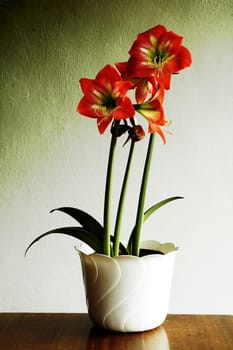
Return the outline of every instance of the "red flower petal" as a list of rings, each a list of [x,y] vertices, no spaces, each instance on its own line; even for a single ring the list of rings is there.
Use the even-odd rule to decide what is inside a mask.
[[[121,98],[125,97],[125,96],[130,88],[133,87],[134,84],[132,82],[128,81],[118,81],[113,84],[113,89],[112,93],[117,97],[117,95],[121,96]]]
[[[83,92],[87,100],[91,103],[98,103],[99,97],[99,93],[96,89],[96,85],[94,80],[85,78],[81,78],[80,80],[80,84]]]
[[[100,117],[102,118],[98,118],[97,121],[97,126],[100,133],[101,134],[103,134],[111,122],[113,118],[111,117]]]
[[[149,130],[147,130],[151,133],[153,133],[157,132],[162,139],[163,143],[166,144],[166,139],[164,134],[162,130],[158,125],[151,123],[149,125]]]
[[[157,45],[159,50],[167,52],[168,55],[170,56],[176,53],[176,51],[180,48],[183,37],[180,36],[175,33],[170,31],[171,32],[166,32],[164,33],[159,37]]]
[[[135,114],[135,110],[132,104],[130,99],[127,97],[125,97],[125,98],[118,107],[114,110],[113,110],[112,114],[114,118],[115,119],[119,120],[123,119],[132,118]]]
[[[102,70],[100,70],[95,79],[100,84],[103,86],[112,85],[117,81],[121,80],[121,77],[115,68],[110,65],[106,65]]]
[[[80,100],[80,101],[77,107],[77,111],[81,114],[85,116],[97,118],[96,111],[94,108],[94,105],[89,103],[85,96]]]
[[[121,75],[121,76],[125,78],[125,74],[127,73],[127,68],[128,62],[119,62],[115,63],[115,64]]]
[[[182,46],[181,46],[177,53],[176,54],[175,58],[169,62],[168,62],[170,70],[174,73],[178,72],[183,69],[190,66],[192,62],[191,54],[190,53],[188,49]]]

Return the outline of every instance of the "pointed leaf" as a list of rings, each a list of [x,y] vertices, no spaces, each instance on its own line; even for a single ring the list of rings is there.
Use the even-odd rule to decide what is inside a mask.
[[[84,229],[90,232],[92,232],[99,236],[101,238],[103,238],[103,233],[104,231],[102,225],[93,217],[89,214],[77,208],[67,207],[63,207],[51,210],[51,213],[55,211],[59,211],[63,212],[67,214],[77,221],[82,225]]]
[[[157,210],[168,203],[175,200],[179,199],[183,199],[183,197],[179,196],[173,196],[175,197],[170,197],[157,203],[151,207],[144,213],[143,222],[144,222]],[[132,247],[135,234],[136,230],[136,227],[134,227],[131,234],[128,242],[127,249],[129,252],[129,254],[132,254]]]
[[[148,219],[156,210],[170,202],[178,199],[183,199],[183,197],[179,196],[174,196],[176,197],[171,197],[161,201],[157,203],[147,210],[144,214],[144,221]]]
[[[102,248],[102,241],[92,232],[90,232],[86,230],[81,227],[60,227],[62,228],[57,228],[46,232],[40,235],[33,240],[27,248],[25,252],[25,256],[32,245],[37,242],[42,238],[48,235],[53,234],[64,234],[78,239],[82,241],[87,244],[98,253],[102,253],[103,249]]]

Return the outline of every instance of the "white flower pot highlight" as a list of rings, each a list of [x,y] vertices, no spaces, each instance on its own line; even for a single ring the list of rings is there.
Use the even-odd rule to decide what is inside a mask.
[[[115,257],[109,257],[105,255],[94,253],[88,255],[79,250],[82,266],[84,283],[89,316],[95,325],[111,330],[125,332],[135,332],[148,330],[160,326],[166,318],[167,313],[174,265],[177,249],[172,243],[161,244],[154,241],[146,241],[140,246],[147,249],[161,250],[166,255],[154,254],[139,257],[128,255],[122,255]]]

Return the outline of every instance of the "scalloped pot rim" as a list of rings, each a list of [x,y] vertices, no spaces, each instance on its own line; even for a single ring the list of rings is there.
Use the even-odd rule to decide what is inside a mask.
[[[146,240],[141,242],[140,247],[144,249],[156,250],[162,252],[164,255],[154,254],[149,254],[142,257],[139,257],[131,255],[121,255],[113,257],[108,256],[104,254],[94,252],[91,250],[85,245],[81,243],[79,246],[75,246],[75,250],[80,254],[91,255],[97,255],[104,256],[104,257],[112,259],[112,258],[117,259],[127,258],[132,259],[130,258],[143,259],[147,259],[152,256],[154,257],[161,258],[162,256],[175,252],[176,252],[180,249],[172,242],[166,242],[162,243],[154,240]]]

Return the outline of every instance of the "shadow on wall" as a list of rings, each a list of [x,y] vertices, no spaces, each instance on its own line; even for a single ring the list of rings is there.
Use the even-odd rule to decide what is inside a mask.
[[[61,137],[67,124],[71,125],[71,120],[77,120],[76,105],[81,96],[78,80],[84,76],[92,78],[107,63],[126,60],[128,57],[127,52],[136,34],[156,24],[161,23],[184,35],[187,41],[198,42],[197,54],[199,55],[199,32],[203,31],[203,23],[207,23],[205,35],[213,29],[219,30],[219,24],[226,12],[224,5],[219,9],[217,14],[205,4],[200,5],[199,1],[189,2],[182,0],[171,1],[167,0],[150,1],[128,0],[104,0],[100,1],[92,0],[81,1],[73,0],[60,1],[56,0],[43,1],[31,0],[0,0],[0,63],[2,70],[0,77],[0,114],[0,160],[4,169],[8,169],[2,175],[7,182],[11,171],[16,180],[15,169],[22,169],[22,174],[39,157],[53,149],[51,142],[57,142],[56,147],[61,147]],[[197,25],[202,20],[202,26]]]
[[[22,175],[41,155],[49,153],[54,146],[51,141],[61,144],[61,136],[70,118],[77,120],[76,105],[81,93],[77,82],[82,76],[93,77],[107,63],[114,64],[115,60],[122,61],[128,58],[127,52],[136,33],[156,24],[169,13],[169,6],[163,1],[147,1],[143,7],[140,1],[130,0],[126,4],[124,0],[102,1],[91,0],[83,1],[68,0],[64,1],[54,0],[45,1],[27,0],[1,0],[0,7],[0,63],[2,70],[0,78],[1,117],[0,122],[0,161],[5,169],[3,182],[8,181],[12,175],[15,182],[20,176],[20,168]],[[15,175],[17,169],[19,176]]]
[[[182,12],[169,1],[145,1],[145,5],[140,2],[133,0],[126,2],[122,0],[99,1],[93,0],[82,1],[68,0],[64,1],[54,0],[47,1],[25,0],[1,0],[1,18],[3,51],[11,61],[9,63],[19,64],[18,58],[26,56],[33,66],[34,59],[38,66],[38,58],[41,65],[53,63],[58,59],[69,59],[70,54],[77,61],[76,68],[80,65],[87,66],[93,66],[93,73],[102,66],[104,61],[109,62],[109,56],[116,50],[114,57],[118,57],[118,52],[127,52],[134,36],[139,32],[157,24],[162,20],[165,26],[164,18],[170,21],[174,18],[174,23],[177,23],[177,11],[182,14],[191,12],[191,5],[184,1],[178,1],[181,5]],[[127,57],[119,57],[120,61]]]

